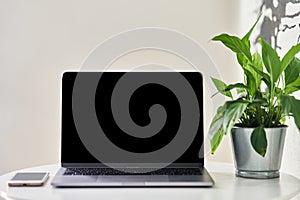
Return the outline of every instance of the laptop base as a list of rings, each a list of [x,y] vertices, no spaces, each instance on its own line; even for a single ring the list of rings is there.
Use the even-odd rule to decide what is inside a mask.
[[[127,175],[116,175],[84,176],[80,175],[72,176],[68,176],[64,175],[65,168],[60,168],[53,180],[52,179],[51,185],[55,187],[212,187],[214,183],[208,172],[204,168],[202,175],[188,175],[184,176],[180,175]]]

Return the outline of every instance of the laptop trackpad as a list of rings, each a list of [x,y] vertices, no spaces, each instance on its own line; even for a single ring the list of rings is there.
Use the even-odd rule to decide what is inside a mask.
[[[153,176],[145,175],[147,176],[139,175],[124,176],[119,176],[113,175],[115,176],[99,176],[97,180],[97,182],[104,182],[102,183],[108,182],[116,182],[121,183],[125,185],[130,185],[132,182],[132,184],[139,183],[143,184],[146,182],[166,182],[168,181],[168,177],[167,175]]]

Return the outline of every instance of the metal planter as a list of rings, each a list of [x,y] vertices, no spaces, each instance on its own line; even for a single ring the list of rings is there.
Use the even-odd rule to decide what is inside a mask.
[[[253,148],[251,144],[250,137],[252,132],[255,128],[250,128],[234,127],[231,133],[232,143],[234,152],[236,172],[236,175],[240,177],[252,178],[263,179],[271,178],[275,178],[279,177],[279,170],[281,166],[281,163],[283,151],[285,137],[287,126],[271,128],[265,128],[268,143],[267,150],[265,157],[263,157],[256,152]]]

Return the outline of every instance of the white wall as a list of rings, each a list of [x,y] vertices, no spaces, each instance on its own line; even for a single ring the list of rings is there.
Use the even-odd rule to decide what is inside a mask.
[[[60,136],[60,79],[62,71],[79,68],[81,63],[91,49],[111,35],[132,28],[147,26],[163,27],[177,30],[195,39],[206,49],[215,62],[226,81],[231,82],[238,81],[240,77],[235,74],[241,72],[235,66],[233,55],[218,44],[208,42],[211,37],[222,32],[236,33],[238,31],[239,1],[235,0],[220,1],[216,0],[205,1],[193,0],[184,1],[180,0],[134,0],[126,1],[122,0],[96,1],[89,0],[83,1],[67,0],[38,1],[34,0],[1,0],[0,13],[0,174],[16,169],[43,164],[59,162]],[[147,56],[138,55],[125,58],[117,64],[123,65],[143,63],[146,57],[156,59],[160,62],[168,63],[174,65],[182,65],[182,61],[168,56],[159,56],[155,51],[142,54]],[[220,149],[214,157],[209,159],[224,161],[231,161],[231,149],[226,138]]]

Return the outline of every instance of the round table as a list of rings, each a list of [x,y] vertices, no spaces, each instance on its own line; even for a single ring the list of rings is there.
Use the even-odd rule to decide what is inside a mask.
[[[209,171],[215,182],[214,187],[210,188],[55,188],[50,185],[51,180],[59,168],[58,164],[52,165],[48,165],[25,169],[16,171],[0,176],[0,195],[5,199],[29,199],[58,200],[73,199],[71,200],[84,199],[123,199],[134,200],[147,199],[151,200],[168,199],[176,200],[177,199],[201,200],[212,199],[223,199],[250,200],[287,199],[291,199],[300,193],[300,180],[291,175],[282,172],[280,178],[274,179],[264,180],[248,179],[235,177],[233,164],[209,162],[206,165],[207,170]],[[10,180],[15,173],[22,171],[50,171],[50,178],[44,186],[40,187],[7,187],[7,181]]]

